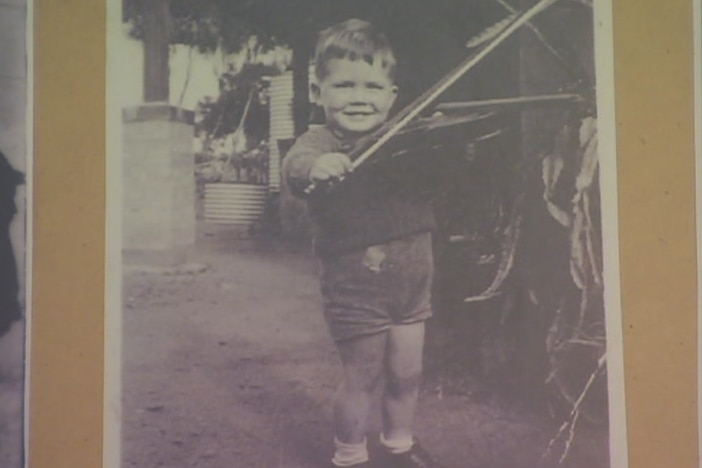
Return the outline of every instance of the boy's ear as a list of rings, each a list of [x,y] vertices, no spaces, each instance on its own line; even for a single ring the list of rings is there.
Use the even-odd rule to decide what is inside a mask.
[[[320,88],[318,84],[316,83],[310,83],[310,95],[313,99],[313,103],[316,103],[320,96]]]
[[[390,105],[394,104],[399,92],[399,90],[398,86],[394,85],[393,85],[391,89],[391,91],[393,95],[392,100],[392,104]]]

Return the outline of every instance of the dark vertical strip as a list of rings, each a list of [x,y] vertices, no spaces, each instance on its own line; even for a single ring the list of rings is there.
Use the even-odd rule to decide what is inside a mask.
[[[294,93],[293,104],[293,115],[295,127],[295,134],[298,136],[306,131],[309,125],[310,117],[309,86],[309,65],[312,52],[311,41],[306,35],[299,35],[294,39],[293,48],[293,62],[292,60]]]
[[[144,3],[144,101],[149,102],[169,102],[169,66],[170,16],[170,11],[168,0],[151,0]]]

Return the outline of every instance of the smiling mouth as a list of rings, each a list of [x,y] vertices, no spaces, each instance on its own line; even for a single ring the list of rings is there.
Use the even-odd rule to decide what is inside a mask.
[[[345,112],[344,115],[350,117],[366,117],[371,116],[374,114],[371,112]]]

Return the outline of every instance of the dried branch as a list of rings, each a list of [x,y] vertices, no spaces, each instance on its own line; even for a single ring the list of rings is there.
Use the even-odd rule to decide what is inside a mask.
[[[511,15],[485,29],[469,40],[466,44],[466,48],[474,48],[494,38],[511,22],[517,17],[517,10],[513,10]]]
[[[598,365],[589,377],[583,389],[578,397],[574,402],[569,417],[560,427],[556,435],[551,439],[545,452],[542,456],[542,460],[549,456],[556,442],[561,439],[566,430],[568,430],[568,436],[565,442],[564,450],[559,459],[559,464],[563,463],[569,454],[575,435],[575,427],[579,418],[582,404],[584,400],[599,374],[604,370],[606,363],[606,353],[603,353],[598,360]]]
[[[532,22],[528,22],[526,25],[534,34],[539,41],[559,62],[563,64],[568,63],[565,59],[550,43],[543,34]],[[508,3],[504,0],[493,0],[506,9],[509,13],[513,14],[517,13],[518,10],[513,7]]]
[[[521,227],[522,216],[518,208],[520,204],[519,201],[515,204],[514,213],[510,223],[505,230],[505,240],[502,247],[502,252],[500,258],[500,263],[496,274],[490,285],[481,293],[475,296],[468,297],[463,300],[466,302],[475,302],[489,299],[499,294],[502,286],[512,269]]]

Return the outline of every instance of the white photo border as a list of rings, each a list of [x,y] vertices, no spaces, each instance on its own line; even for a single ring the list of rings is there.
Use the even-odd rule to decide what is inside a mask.
[[[105,121],[106,125],[106,210],[105,307],[104,349],[105,349],[103,417],[103,468],[121,468],[122,449],[121,444],[122,413],[121,409],[122,381],[121,363],[122,349],[122,301],[121,297],[122,285],[122,229],[121,208],[122,190],[121,177],[113,175],[122,173],[121,154],[121,130],[122,126],[120,97],[113,82],[120,67],[123,73],[124,62],[120,63],[119,57],[115,57],[116,46],[120,33],[122,13],[122,0],[106,0],[106,86],[105,91],[107,100]]]
[[[601,166],[600,177],[601,198],[616,201],[612,203],[602,203],[601,209],[603,246],[603,270],[605,289],[604,293],[607,345],[607,364],[610,442],[610,467],[615,468],[628,468],[628,457],[623,350],[623,339],[619,250],[617,169],[614,66],[613,19],[611,2],[606,0],[595,0],[594,5],[595,51],[597,92],[599,161]]]

